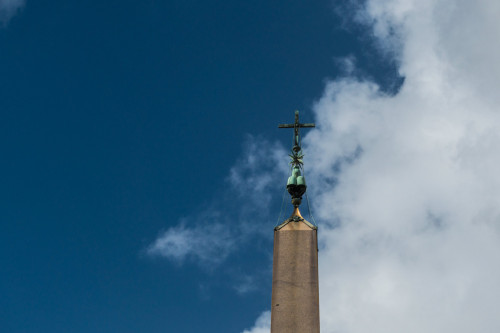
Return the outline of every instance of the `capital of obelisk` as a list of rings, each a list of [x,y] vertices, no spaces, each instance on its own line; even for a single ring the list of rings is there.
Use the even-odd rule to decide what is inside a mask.
[[[274,228],[273,270],[271,320],[271,333],[319,333],[319,296],[317,227],[304,219],[301,215],[299,208],[307,188],[303,172],[303,156],[299,132],[300,128],[314,127],[314,124],[299,124],[299,112],[295,111],[295,124],[279,125],[279,128],[294,128],[294,143],[291,154],[291,175],[288,179],[287,189],[291,196],[291,201],[294,208],[290,217]]]

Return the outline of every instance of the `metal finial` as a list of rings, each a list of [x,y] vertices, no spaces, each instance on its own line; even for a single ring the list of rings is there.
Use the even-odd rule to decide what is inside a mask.
[[[287,189],[292,197],[292,204],[296,207],[300,206],[302,196],[306,191],[307,185],[306,187],[305,179],[301,172],[303,168],[303,158],[304,156],[302,152],[300,138],[300,128],[311,128],[315,127],[315,123],[307,123],[301,124],[299,121],[299,111],[295,110],[295,124],[280,124],[278,128],[294,128],[293,145],[290,156],[291,160],[290,164],[292,169],[292,175],[288,178]]]

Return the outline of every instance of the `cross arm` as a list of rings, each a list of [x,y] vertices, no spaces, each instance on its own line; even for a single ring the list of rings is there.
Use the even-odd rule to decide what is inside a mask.
[[[306,123],[302,124],[298,124],[298,127],[303,128],[311,128],[315,127],[315,124],[313,123]],[[295,128],[295,124],[280,124],[279,123],[278,128]]]

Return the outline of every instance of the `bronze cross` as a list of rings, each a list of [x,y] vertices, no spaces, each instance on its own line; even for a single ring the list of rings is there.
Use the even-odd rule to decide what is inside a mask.
[[[299,129],[302,128],[314,128],[316,124],[312,123],[302,123],[304,124],[299,123],[299,112],[297,109],[295,112],[295,123],[293,124],[280,124],[279,123],[278,128],[294,128],[294,145],[293,150],[297,152],[300,150],[299,139]]]

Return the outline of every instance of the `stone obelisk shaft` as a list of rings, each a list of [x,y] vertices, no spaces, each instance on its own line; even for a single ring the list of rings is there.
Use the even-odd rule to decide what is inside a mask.
[[[292,217],[274,230],[274,247],[272,293],[271,333],[319,333],[319,302],[318,267],[317,229],[305,220],[293,221],[294,214],[300,216],[297,208]]]

